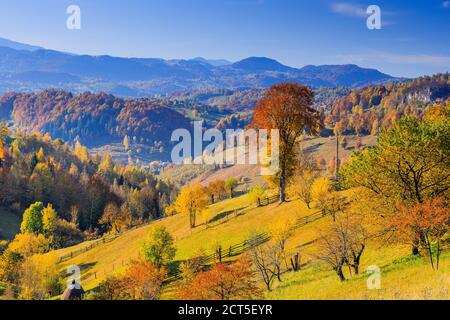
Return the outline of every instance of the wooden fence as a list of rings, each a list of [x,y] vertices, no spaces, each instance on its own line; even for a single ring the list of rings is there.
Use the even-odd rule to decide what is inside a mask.
[[[69,260],[76,256],[88,251],[102,244],[111,242],[124,234],[139,228],[141,228],[159,221],[166,219],[168,217],[164,217],[159,219],[150,221],[146,223],[139,225],[135,226],[120,233],[112,235],[108,235],[96,240],[93,240],[93,242],[81,248],[74,250],[71,251],[59,257],[59,262],[63,262],[67,260]]]
[[[261,232],[251,237],[251,238],[225,248],[220,246],[213,252],[203,257],[202,261],[204,265],[208,265],[214,262],[222,262],[223,259],[235,257],[240,255],[254,248],[267,242],[272,238],[269,232]],[[101,238],[82,248],[70,252],[64,255],[59,258],[60,262],[70,259],[80,254],[88,251],[102,244],[110,242],[114,240],[125,233],[144,226],[143,224],[139,226],[136,226],[122,233]],[[293,226],[295,228],[300,228],[326,216],[323,211],[319,211],[310,215],[297,218]],[[260,206],[265,206],[277,202],[279,199],[279,195],[262,198],[260,201]],[[172,281],[178,279],[180,276],[180,272],[178,269],[171,272],[171,276],[165,281]],[[128,262],[122,261],[122,263],[118,266],[113,265],[109,273],[105,270],[99,274],[105,275],[108,274],[116,269],[116,267],[122,267],[128,265]],[[89,274],[90,281],[97,279],[97,273]],[[160,220],[155,220],[144,225],[147,225]],[[299,246],[302,247],[310,244],[313,242]],[[161,218],[161,220],[166,218]]]
[[[223,259],[234,257],[242,254],[254,248],[267,242],[271,239],[270,233],[266,232],[262,232],[253,236],[249,239],[228,247],[229,248],[224,248],[220,246],[213,252],[201,258],[204,265],[208,265],[214,262],[222,262]],[[321,210],[310,215],[302,217],[297,218],[295,223],[292,227],[297,228],[302,227],[318,220],[326,216]],[[180,270],[172,271],[172,276],[166,281],[172,281],[178,279],[180,276]],[[299,248],[307,246],[315,242],[312,241],[302,245]],[[274,196],[267,199],[272,199],[276,198],[278,201],[278,196]]]
[[[266,206],[268,205],[276,202],[279,201],[279,195],[273,195],[275,196],[267,197],[266,197],[259,199],[258,204],[259,202],[259,206]]]

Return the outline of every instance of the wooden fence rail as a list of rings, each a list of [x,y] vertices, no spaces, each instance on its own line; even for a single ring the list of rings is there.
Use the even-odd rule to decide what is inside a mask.
[[[254,248],[267,242],[271,239],[271,234],[267,232],[263,232],[253,236],[249,239],[236,244],[232,245],[227,248],[224,248],[220,246],[214,252],[203,257],[202,261],[204,265],[208,265],[214,261],[221,262],[224,258],[228,258],[240,255]],[[310,215],[298,218],[295,223],[293,227],[296,228],[302,227],[309,224],[314,222],[326,216],[322,210]],[[180,271],[178,270],[173,272],[170,280],[177,280],[180,276]],[[306,246],[314,242],[310,242],[302,246]],[[278,200],[278,197],[275,198]],[[271,197],[272,199],[275,197]]]
[[[230,246],[228,248],[220,246],[213,252],[201,258],[204,265],[208,265],[215,261],[220,263],[224,259],[238,256],[252,249],[269,241],[271,237],[270,233],[266,232],[261,232],[251,237],[251,238]],[[122,234],[143,226],[144,225],[136,226],[122,233],[101,238],[83,248],[78,249],[60,257],[60,262],[70,259],[84,252],[86,252],[96,247],[101,244],[110,242],[122,235]],[[293,227],[296,228],[302,227],[326,216],[326,214],[321,210],[310,215],[297,218]],[[265,206],[276,202],[280,199],[278,194],[273,196],[264,198],[259,201],[260,206]],[[171,276],[165,281],[172,281],[180,278],[181,272],[178,270],[171,272]],[[161,218],[161,219],[148,222],[147,225],[166,218]],[[97,279],[97,273],[91,276],[95,279]],[[129,264],[123,261],[122,261],[122,266]],[[112,273],[115,268],[114,264],[111,271]],[[106,270],[102,273],[107,274]]]

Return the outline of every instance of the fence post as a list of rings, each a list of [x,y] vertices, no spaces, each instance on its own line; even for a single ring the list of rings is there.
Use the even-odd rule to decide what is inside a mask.
[[[229,250],[228,256],[231,257],[232,249],[230,245]]]

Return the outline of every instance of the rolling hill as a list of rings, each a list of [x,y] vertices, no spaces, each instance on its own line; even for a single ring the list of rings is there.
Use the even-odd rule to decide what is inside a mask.
[[[35,131],[48,132],[55,138],[60,138],[66,141],[73,141],[78,138],[82,143],[91,147],[94,146],[121,142],[125,136],[129,136],[137,143],[142,143],[154,149],[154,153],[159,153],[160,147],[169,147],[171,134],[176,128],[190,128],[190,121],[180,113],[161,104],[154,100],[138,100],[117,98],[111,95],[102,93],[98,94],[87,93],[76,95],[60,90],[47,90],[37,94],[29,93],[10,93],[0,97],[0,120],[12,121],[15,126],[26,132],[31,132]]]
[[[243,196],[217,203],[209,207],[207,215],[200,220],[209,222],[198,227],[190,234],[187,217],[173,216],[146,226],[132,230],[112,239],[96,244],[90,242],[57,251],[58,256],[65,259],[59,264],[62,270],[73,264],[80,266],[82,270],[82,283],[86,289],[91,290],[109,275],[122,272],[130,261],[138,257],[141,245],[145,242],[154,225],[164,225],[176,240],[177,253],[175,260],[179,262],[191,258],[202,249],[208,254],[214,252],[214,248],[219,244],[224,248],[225,253],[230,246],[240,243],[248,238],[251,233],[266,231],[273,220],[289,218],[297,219],[311,215],[315,210],[307,209],[303,203],[297,200],[282,205],[274,204],[257,208],[250,205],[248,197]],[[335,274],[316,258],[317,250],[314,244],[318,232],[333,221],[330,217],[324,217],[297,228],[293,237],[287,243],[287,252],[301,252],[303,268],[298,272],[288,272],[283,275],[283,282],[276,284],[272,292],[267,292],[267,299],[391,299],[414,298],[419,299],[428,298],[449,299],[448,291],[445,291],[450,257],[448,253],[443,256],[441,271],[433,272],[423,259],[410,256],[410,247],[400,245],[387,245],[380,241],[371,241],[362,259],[362,270],[371,265],[378,265],[382,271],[382,290],[369,290],[366,285],[369,274],[363,272],[358,276],[349,277],[348,281],[341,283]],[[162,299],[174,299],[173,289],[175,282],[165,287]]]

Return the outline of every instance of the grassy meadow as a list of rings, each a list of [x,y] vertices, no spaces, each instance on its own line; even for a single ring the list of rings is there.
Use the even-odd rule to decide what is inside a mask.
[[[313,242],[321,230],[332,222],[332,218],[328,216],[294,230],[296,234],[287,242],[287,252],[300,252],[302,268],[299,272],[287,272],[282,277],[282,282],[275,283],[273,291],[265,293],[267,299],[425,299],[446,299],[450,297],[448,291],[450,269],[448,253],[444,254],[439,271],[433,271],[423,258],[410,256],[410,246],[388,245],[380,241],[371,241],[362,257],[360,276],[351,276],[346,269],[347,281],[341,283],[335,273],[317,259],[317,249]],[[202,250],[207,254],[212,253],[219,243],[225,251],[228,247],[248,239],[249,235],[255,232],[267,231],[274,219],[293,219],[315,213],[318,209],[309,209],[298,199],[281,205],[275,204],[256,208],[250,204],[249,196],[245,195],[223,201],[210,206],[202,217],[198,217],[198,226],[192,232],[188,226],[187,217],[176,215],[124,233],[114,240],[89,249],[90,242],[57,251],[58,256],[62,256],[82,248],[88,248],[87,250],[60,264],[62,272],[68,265],[79,265],[82,270],[82,282],[86,290],[94,289],[108,275],[122,272],[131,260],[139,257],[140,249],[154,226],[163,224],[174,238],[177,250],[175,261],[179,262],[193,257]],[[372,264],[381,267],[381,290],[369,290],[366,283],[369,275],[365,269]],[[171,283],[163,288],[162,299],[174,299],[173,288],[176,283]]]

